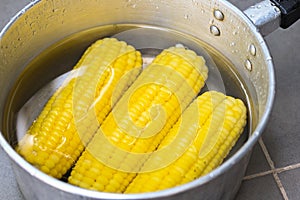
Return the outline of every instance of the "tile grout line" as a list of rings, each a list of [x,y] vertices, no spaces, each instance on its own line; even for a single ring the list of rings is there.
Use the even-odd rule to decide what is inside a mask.
[[[275,171],[272,170],[268,170],[268,171],[258,173],[250,175],[244,177],[243,180],[249,180],[260,177],[271,174]]]
[[[281,192],[283,196],[284,200],[289,200],[289,199],[285,190],[279,177],[277,173],[273,173],[273,176]]]
[[[266,146],[263,141],[261,137],[259,140],[259,143],[266,158],[268,163],[271,168],[271,170],[274,170],[273,173],[272,173],[276,183],[282,195],[284,200],[289,200],[289,199],[285,190],[280,179],[279,178],[278,174],[275,170],[274,162],[273,162],[269,153]]]
[[[295,169],[300,168],[300,163],[298,163],[296,164],[290,165],[285,167],[279,168],[276,169],[277,173],[280,173],[286,171]]]
[[[277,168],[273,170],[269,170],[262,172],[257,173],[250,175],[244,177],[243,180],[248,180],[259,177],[274,173],[275,173],[275,172],[279,174],[280,173],[291,170],[300,168],[300,163],[296,163],[298,164],[295,164],[279,168]]]

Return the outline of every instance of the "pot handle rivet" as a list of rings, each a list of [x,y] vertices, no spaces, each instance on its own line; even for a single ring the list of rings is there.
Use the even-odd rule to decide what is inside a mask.
[[[212,34],[215,36],[220,36],[220,31],[218,27],[214,25],[211,25],[210,28],[211,35]]]
[[[256,54],[256,48],[254,44],[251,44],[249,47],[249,51],[252,56],[255,56]]]
[[[245,64],[244,64],[246,69],[249,71],[252,71],[252,64],[250,60],[248,58],[245,62]]]
[[[224,16],[223,12],[218,9],[215,9],[213,13],[215,18],[220,21],[223,21],[224,20]]]

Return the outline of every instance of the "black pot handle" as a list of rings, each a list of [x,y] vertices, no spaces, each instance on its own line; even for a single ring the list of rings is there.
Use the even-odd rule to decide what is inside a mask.
[[[300,0],[271,0],[281,11],[281,18],[280,27],[285,28],[287,28],[295,22],[300,18]]]

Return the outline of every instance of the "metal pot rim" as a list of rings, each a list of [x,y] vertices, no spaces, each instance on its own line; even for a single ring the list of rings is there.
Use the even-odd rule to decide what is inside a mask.
[[[11,146],[6,140],[0,130],[0,145],[11,159],[15,162],[22,168],[37,179],[44,182],[53,187],[68,193],[71,193],[87,197],[110,199],[151,199],[153,198],[170,196],[181,193],[204,184],[221,175],[231,168],[231,166],[240,160],[245,154],[251,150],[260,137],[269,119],[275,96],[275,78],[273,64],[267,45],[257,28],[243,12],[228,1],[222,2],[232,9],[232,11],[238,14],[241,18],[254,33],[255,36],[258,40],[264,53],[264,58],[267,63],[269,78],[269,82],[268,95],[264,112],[251,136],[241,148],[231,157],[220,166],[208,174],[194,181],[172,188],[156,192],[136,194],[122,194],[108,193],[88,190],[74,186],[56,179],[45,174],[34,167],[24,160]],[[7,31],[14,23],[21,16],[28,10],[42,0],[36,0],[30,2],[13,17],[0,32],[0,40]]]

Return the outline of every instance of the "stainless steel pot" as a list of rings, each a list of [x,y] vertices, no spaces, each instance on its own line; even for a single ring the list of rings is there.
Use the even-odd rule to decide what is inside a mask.
[[[0,84],[2,93],[0,97],[1,125],[0,144],[10,158],[20,188],[26,199],[186,199],[232,199],[238,190],[249,160],[253,146],[260,136],[267,122],[274,99],[275,84],[272,60],[264,40],[261,34],[267,34],[282,25],[288,25],[299,17],[299,2],[295,1],[289,12],[282,15],[282,21],[280,21],[281,14],[286,7],[277,3],[276,7],[268,1],[264,1],[258,5],[251,7],[243,13],[227,1],[219,0],[204,1],[198,0],[190,0],[186,1],[178,0],[169,1],[153,0],[112,0],[108,1],[102,0],[53,0],[45,1],[41,0],[32,2],[19,12],[1,32],[0,48]],[[75,187],[50,177],[39,171],[29,164],[14,151],[13,146],[16,141],[16,136],[5,128],[10,121],[5,120],[5,107],[10,91],[20,75],[24,72],[26,65],[30,60],[52,44],[68,36],[80,31],[108,24],[144,24],[166,28],[189,34],[206,42],[220,52],[234,64],[236,72],[240,75],[248,88],[252,106],[252,129],[249,138],[237,152],[218,168],[207,175],[187,184],[163,191],[144,194],[131,195],[113,194],[91,191]],[[27,97],[18,101],[20,105],[25,102]]]

